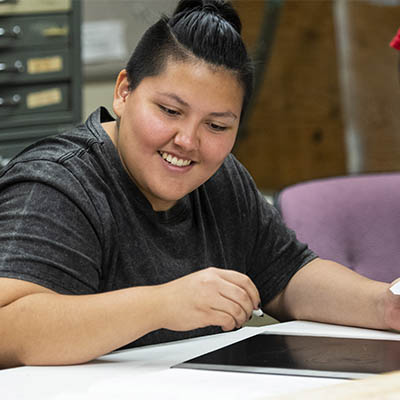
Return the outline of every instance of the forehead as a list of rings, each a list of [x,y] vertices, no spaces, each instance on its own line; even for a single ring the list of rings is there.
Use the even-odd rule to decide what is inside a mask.
[[[167,91],[182,96],[187,100],[197,101],[206,100],[211,104],[215,103],[221,106],[230,107],[241,108],[243,100],[244,92],[243,87],[238,78],[236,73],[223,67],[215,66],[203,61],[178,61],[168,60],[164,68],[158,75],[144,79],[142,82],[151,87],[159,92]]]
[[[176,73],[180,74],[185,73],[189,74],[194,78],[203,76],[208,80],[212,75],[214,79],[224,81],[228,80],[232,82],[233,80],[235,86],[242,86],[237,74],[235,71],[228,69],[222,66],[218,66],[196,58],[190,58],[184,61],[176,61],[170,58],[168,58],[158,76],[162,77],[166,77]]]

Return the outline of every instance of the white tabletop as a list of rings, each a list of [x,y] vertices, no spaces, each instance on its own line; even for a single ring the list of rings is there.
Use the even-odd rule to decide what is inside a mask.
[[[299,321],[260,327],[246,327],[233,332],[116,352],[84,365],[55,367],[22,367],[0,371],[0,400],[18,399],[63,400],[75,399],[80,400],[159,399],[184,400],[207,399],[230,400],[243,399],[247,400],[265,398],[306,389],[336,384],[344,381],[336,379],[301,377],[212,371],[205,371],[181,369],[170,369],[171,366],[213,350],[265,331],[278,333],[309,334],[319,336],[329,336],[400,340],[400,334],[395,333]]]

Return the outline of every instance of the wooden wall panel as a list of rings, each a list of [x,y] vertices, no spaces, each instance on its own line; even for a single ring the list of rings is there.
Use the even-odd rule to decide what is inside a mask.
[[[286,0],[283,7],[269,64],[257,103],[252,113],[245,136],[239,139],[234,150],[235,155],[247,166],[259,187],[268,190],[279,189],[289,184],[313,178],[344,174],[346,170],[346,159],[337,68],[337,61],[332,0],[320,1]],[[263,12],[264,1],[238,0],[234,2],[241,16],[244,27],[244,35],[250,49],[253,48],[259,31]]]
[[[350,75],[349,84],[349,115],[352,120],[358,140],[358,156],[359,160],[356,172],[367,172],[400,170],[400,92],[399,77],[397,71],[397,62],[400,52],[390,48],[388,44],[400,26],[400,5],[390,7],[389,2],[385,2],[355,1],[348,1],[347,6],[349,59],[347,67]]]

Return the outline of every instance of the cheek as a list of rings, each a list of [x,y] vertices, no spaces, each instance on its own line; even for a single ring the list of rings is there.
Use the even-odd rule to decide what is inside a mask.
[[[231,151],[233,147],[235,140],[236,134],[231,136],[217,136],[207,141],[207,146],[204,147],[205,155],[211,161],[218,165],[222,163],[226,157]]]
[[[142,148],[147,147],[151,149],[160,145],[168,141],[172,134],[171,129],[163,120],[154,115],[154,113],[144,110],[140,110],[131,115],[124,128],[128,127],[128,129],[124,129],[125,142],[135,143],[135,145],[140,144]]]
[[[145,120],[142,125],[144,131],[146,135],[146,140],[150,143],[156,145],[165,144],[165,142],[169,141],[173,135],[173,129],[166,123],[161,119],[153,116]]]

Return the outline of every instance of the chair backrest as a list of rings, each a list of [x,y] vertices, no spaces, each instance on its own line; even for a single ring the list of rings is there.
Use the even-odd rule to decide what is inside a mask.
[[[331,178],[311,181],[290,186],[282,190],[276,198],[275,204],[280,211],[287,226],[294,230],[299,240],[305,243],[322,258],[331,259],[349,267],[361,274],[373,279],[388,282],[400,277],[400,173],[381,173]]]

